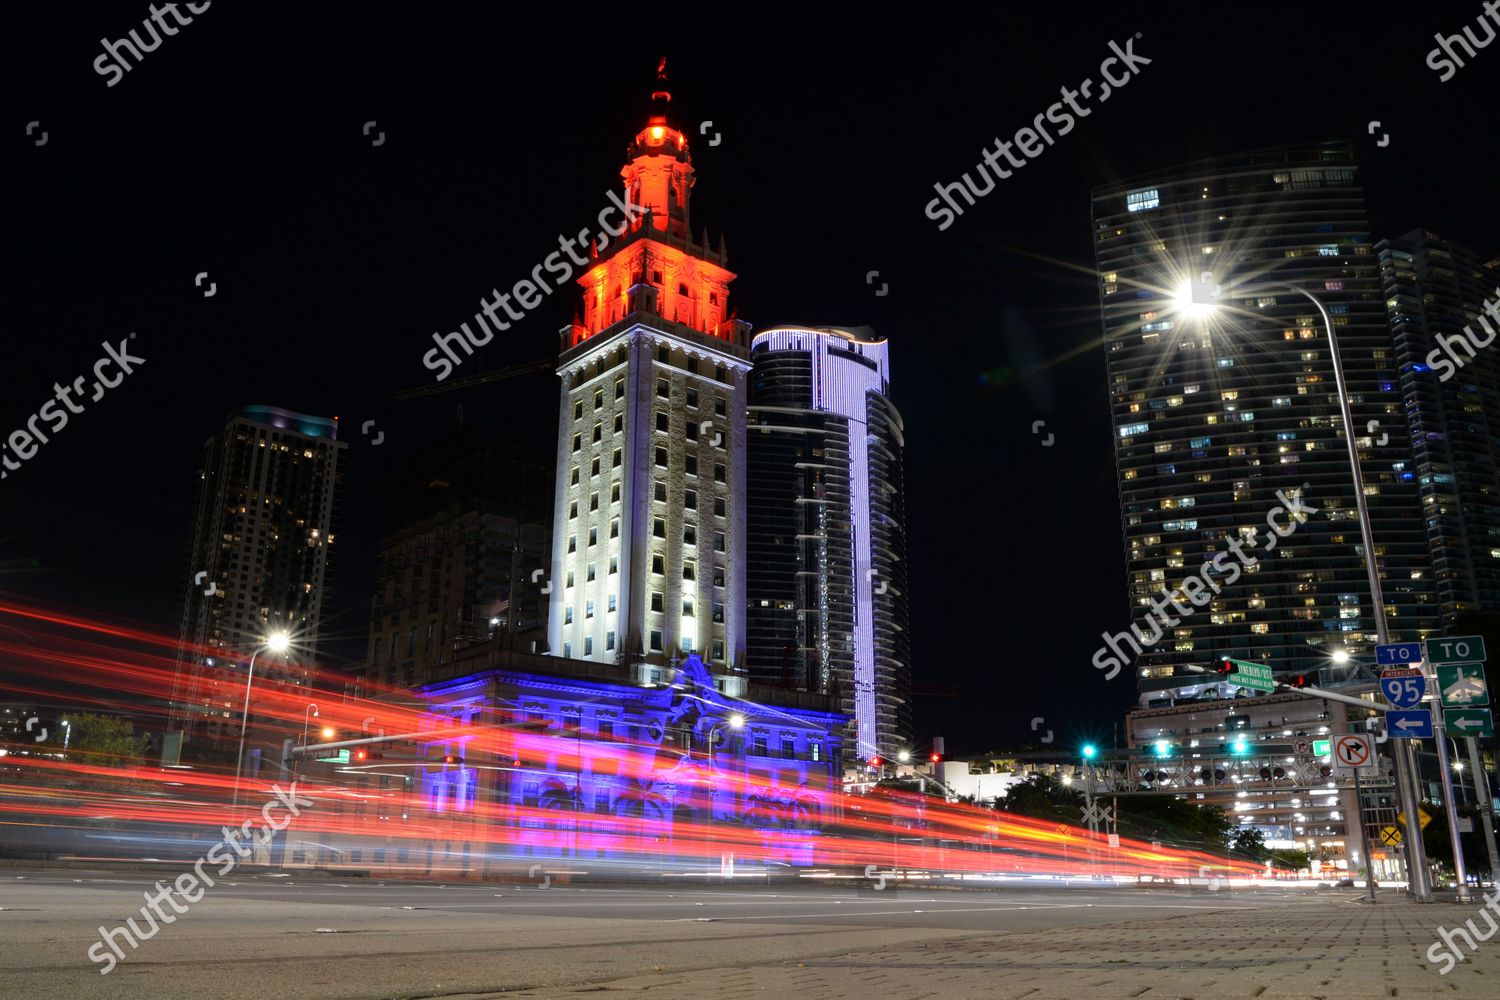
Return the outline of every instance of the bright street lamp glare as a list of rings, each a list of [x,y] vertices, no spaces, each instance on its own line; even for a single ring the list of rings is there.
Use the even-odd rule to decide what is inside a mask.
[[[1218,304],[1210,297],[1208,286],[1189,280],[1180,286],[1174,293],[1174,303],[1178,313],[1190,319],[1201,319],[1213,314]]]
[[[337,734],[332,726],[326,726],[321,729],[321,734],[324,739],[331,739]]]
[[[903,750],[898,753],[898,759],[902,762],[908,762],[910,759],[910,751]]]
[[[289,647],[290,643],[290,636],[284,631],[277,631],[269,636],[266,641],[266,645],[272,652],[279,653],[286,651]]]
[[[1341,649],[1335,651],[1332,655],[1333,662],[1337,664],[1343,664],[1348,662],[1350,658],[1350,654],[1345,650]]]
[[[744,725],[745,719],[743,715],[739,713],[733,713],[728,718],[728,725],[734,729],[739,729]]]

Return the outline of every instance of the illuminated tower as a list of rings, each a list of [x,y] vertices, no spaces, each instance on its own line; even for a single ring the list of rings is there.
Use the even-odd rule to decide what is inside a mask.
[[[171,713],[187,739],[216,742],[239,734],[246,663],[272,632],[284,629],[293,635],[292,653],[281,657],[261,657],[256,664],[257,684],[307,685],[318,649],[321,614],[332,579],[331,567],[346,444],[337,440],[338,420],[300,414],[268,406],[250,406],[231,412],[227,425],[204,444],[190,564],[192,579],[184,599]]]
[[[887,341],[875,339],[868,328],[775,328],[754,336],[749,418],[748,665],[751,683],[791,686],[839,696],[841,711],[855,718],[856,736],[845,745],[850,764],[877,755],[893,759],[913,745],[903,474],[903,421],[888,397],[889,357]]]
[[[621,172],[626,195],[646,211],[594,253],[579,281],[583,291],[583,317],[561,331],[561,390],[549,645],[554,655],[635,664],[641,684],[671,677],[663,668],[686,651],[696,652],[721,676],[719,685],[737,694],[744,657],[744,421],[749,327],[729,312],[726,255],[723,243],[711,250],[706,232],[695,243],[690,229],[690,195],[695,179],[687,138],[667,121],[670,99],[663,67],[659,69],[646,125],[634,136]]]

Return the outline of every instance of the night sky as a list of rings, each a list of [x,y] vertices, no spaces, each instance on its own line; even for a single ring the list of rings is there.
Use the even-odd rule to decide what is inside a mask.
[[[326,660],[336,665],[363,655],[378,522],[378,479],[451,425],[455,411],[554,441],[558,379],[546,373],[400,403],[391,394],[432,382],[420,361],[433,335],[473,316],[480,297],[526,276],[567,234],[594,223],[640,126],[658,57],[667,55],[675,123],[696,140],[693,225],[727,237],[737,312],[758,330],[781,324],[869,324],[892,343],[892,395],[905,417],[915,681],[960,695],[918,699],[918,744],[945,734],[949,753],[1019,747],[1040,715],[1061,741],[1108,739],[1134,692],[1128,672],[1109,682],[1088,663],[1101,631],[1125,628],[1127,605],[1088,210],[1093,185],[1194,159],[1280,143],[1347,137],[1361,156],[1375,240],[1424,227],[1496,255],[1498,43],[1445,83],[1425,63],[1434,35],[1476,26],[1482,3],[1421,4],[1393,17],[1368,4],[1108,5],[1108,16],[1058,3],[1047,18],[1010,5],[893,20],[877,8],[818,16],[805,6],[523,11],[510,5],[212,5],[112,87],[93,68],[103,37],[122,38],[148,16],[147,4],[26,2],[7,6],[9,236],[0,360],[0,437],[10,432],[126,335],[145,364],[0,483],[0,591],[175,635],[184,588],[199,447],[234,408],[257,403],[341,418],[348,462]],[[923,212],[937,182],[956,181],[998,136],[1011,137],[1139,32],[1134,51],[1152,64],[943,233]],[[577,297],[557,293],[459,369],[460,376],[553,357]],[[359,430],[372,418],[385,441],[377,448]],[[217,291],[206,299],[193,278],[206,270]]]

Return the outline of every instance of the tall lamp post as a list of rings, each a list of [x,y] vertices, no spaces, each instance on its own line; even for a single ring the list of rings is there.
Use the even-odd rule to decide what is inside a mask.
[[[265,642],[252,653],[247,670],[246,688],[242,718],[242,725],[237,756],[233,800],[233,805],[237,807],[239,798],[244,748],[248,726],[248,716],[255,661],[260,653],[268,650],[273,653],[279,654],[284,652],[290,647],[290,636],[284,631],[277,631],[268,637]]]
[[[1359,460],[1349,396],[1334,328],[1329,314],[1322,302],[1310,292],[1294,284],[1276,281],[1257,282],[1233,290],[1240,293],[1262,290],[1285,290],[1306,298],[1317,309],[1325,328],[1335,380],[1360,528],[1378,644],[1389,644],[1386,616],[1369,512]],[[1414,896],[1423,901],[1430,901],[1432,892],[1417,811],[1415,760],[1408,741],[1397,739],[1393,754],[1396,766],[1398,792],[1405,818],[1405,841],[1408,849],[1410,886]],[[1178,305],[1188,316],[1206,316],[1221,307],[1219,286],[1210,283],[1211,275],[1205,274],[1178,291]],[[1461,857],[1455,845],[1456,863],[1460,871],[1460,895],[1464,892]],[[1356,821],[1364,830],[1364,816],[1361,804],[1357,803]],[[1439,739],[1439,755],[1446,759],[1446,749]]]
[[[710,728],[707,736],[709,765],[709,787],[708,791],[709,805],[709,822],[713,822],[713,804],[715,793],[717,789],[714,779],[716,740],[720,730],[726,728],[733,730],[739,730],[743,728],[746,718],[741,714],[736,712],[730,714],[727,718],[713,724]]]

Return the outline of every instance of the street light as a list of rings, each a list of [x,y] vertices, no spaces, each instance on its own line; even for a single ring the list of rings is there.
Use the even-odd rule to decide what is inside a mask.
[[[286,631],[278,631],[271,634],[262,645],[252,652],[247,670],[246,689],[242,719],[242,725],[237,758],[233,799],[233,806],[237,808],[240,788],[244,747],[248,725],[248,715],[255,660],[260,653],[267,650],[277,654],[285,652],[290,647],[290,637]]]
[[[1324,323],[1335,381],[1360,529],[1378,644],[1389,644],[1385,608],[1367,500],[1365,494],[1348,391],[1334,327],[1327,309],[1319,299],[1304,288],[1287,282],[1267,281],[1239,287],[1235,291],[1282,289],[1306,298],[1316,308]],[[1412,869],[1410,875],[1418,899],[1430,899],[1431,888],[1427,878],[1425,852],[1420,836],[1413,782],[1415,767],[1409,744],[1399,743],[1394,753],[1399,795],[1406,819],[1406,838]],[[1188,318],[1206,317],[1221,307],[1221,287],[1212,282],[1212,274],[1206,273],[1176,290],[1177,309]],[[1455,865],[1459,868],[1461,902],[1465,895],[1456,824],[1449,815],[1455,847]],[[1439,741],[1439,756],[1446,758],[1446,747]],[[1449,785],[1447,799],[1453,801]]]
[[[304,729],[302,741],[302,745],[306,746],[308,742],[308,732],[310,717],[319,717],[319,711],[318,706],[314,703],[309,703],[304,713]]]
[[[709,783],[709,822],[713,822],[713,801],[717,788],[714,779],[716,741],[719,730],[726,728],[738,730],[744,726],[745,718],[741,713],[735,712],[728,715],[725,719],[713,724],[708,733]]]
[[[911,753],[907,750],[901,750],[898,754],[898,760],[903,763],[909,762],[911,758]]]

